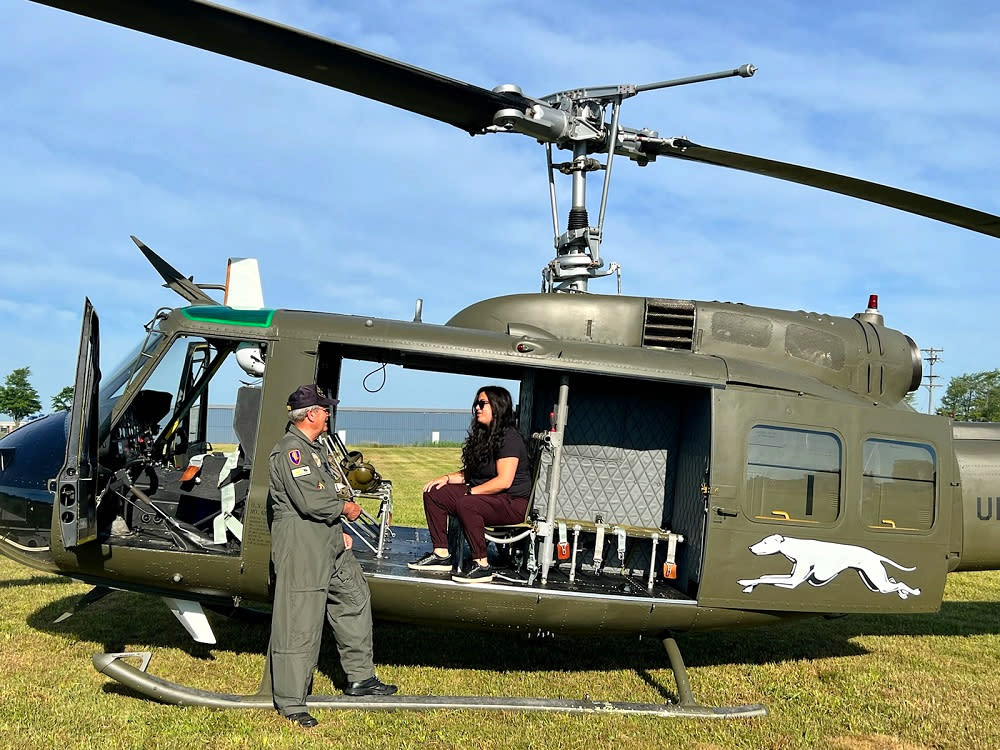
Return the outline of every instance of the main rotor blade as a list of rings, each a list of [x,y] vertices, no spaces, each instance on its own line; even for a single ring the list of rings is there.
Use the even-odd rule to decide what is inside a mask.
[[[33,0],[40,3],[245,61],[366,97],[447,123],[473,134],[492,124],[496,110],[513,107],[524,110],[532,101],[514,93],[497,93],[315,35],[221,6],[196,0]]]
[[[1000,217],[941,200],[880,184],[838,174],[792,164],[703,146],[681,139],[661,140],[642,142],[640,149],[648,153],[721,166],[802,184],[861,199],[937,220],[991,236],[1000,238]]]
[[[193,280],[186,278],[177,270],[132,234],[130,237],[154,268],[161,276],[165,282],[164,286],[173,290],[193,305],[218,305],[219,303],[194,284]]]

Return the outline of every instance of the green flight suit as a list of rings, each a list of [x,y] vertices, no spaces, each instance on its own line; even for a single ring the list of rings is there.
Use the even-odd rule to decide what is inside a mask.
[[[269,504],[271,512],[271,557],[276,576],[269,655],[274,706],[283,716],[306,711],[305,701],[319,656],[325,606],[326,618],[334,632],[343,669],[349,682],[363,681],[374,674],[372,651],[372,624],[369,589],[353,553],[345,549],[340,518],[349,491],[338,493],[337,476],[325,458],[325,451],[319,442],[312,442],[293,424],[274,447],[269,458]]]

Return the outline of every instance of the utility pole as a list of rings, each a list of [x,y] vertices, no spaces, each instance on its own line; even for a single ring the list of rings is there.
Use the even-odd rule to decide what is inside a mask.
[[[928,355],[923,359],[928,363],[928,373],[924,377],[927,381],[924,385],[928,391],[928,399],[927,414],[932,413],[933,389],[939,386],[934,382],[939,376],[933,374],[934,365],[942,359],[937,355],[945,350],[932,348],[922,349],[920,351]]]

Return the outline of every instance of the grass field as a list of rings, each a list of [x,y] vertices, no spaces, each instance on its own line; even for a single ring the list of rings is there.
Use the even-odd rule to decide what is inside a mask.
[[[244,693],[257,690],[268,635],[266,626],[250,626],[210,615],[220,644],[211,648],[194,645],[158,599],[117,592],[59,625],[51,623],[88,589],[82,584],[33,572],[0,558],[0,748],[263,748],[300,747],[400,748],[834,748],[841,750],[1000,747],[1000,572],[951,575],[940,614],[905,617],[854,616],[833,620],[809,620],[780,627],[679,637],[696,697],[706,704],[764,703],[771,715],[761,719],[702,721],[637,717],[467,712],[385,712],[317,711],[320,726],[306,733],[269,712],[167,707],[139,698],[94,671],[89,657],[99,651],[152,650],[151,673],[205,689]],[[397,624],[376,624],[375,643],[380,675],[410,694],[513,695],[657,702],[672,696],[675,687],[661,645],[653,639],[561,637],[534,639],[519,634],[432,630]],[[365,449],[366,457],[394,481],[399,496],[395,522],[409,524],[423,521],[416,494],[423,479],[457,465],[455,448]],[[328,632],[314,692],[335,694],[341,678]]]

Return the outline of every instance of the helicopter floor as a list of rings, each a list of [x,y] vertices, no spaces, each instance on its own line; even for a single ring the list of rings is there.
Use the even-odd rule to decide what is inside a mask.
[[[653,600],[694,601],[694,599],[661,580],[657,580],[651,589],[648,585],[647,572],[626,570],[623,575],[621,568],[614,564],[608,565],[598,575],[592,570],[577,569],[571,582],[568,563],[555,561],[548,574],[547,582],[542,584],[538,575],[531,579],[527,573],[508,567],[498,567],[490,584],[467,584],[452,582],[450,573],[409,570],[407,564],[430,551],[431,543],[428,531],[424,528],[392,527],[393,535],[386,545],[386,551],[380,559],[362,540],[354,542],[354,552],[366,576],[400,578],[466,587],[497,586],[565,591],[586,595],[615,596]]]
[[[354,553],[367,577],[401,579],[467,588],[502,587],[540,589],[583,595],[658,601],[695,602],[694,598],[673,587],[666,581],[658,578],[650,588],[647,571],[622,569],[613,561],[598,573],[590,566],[578,566],[571,581],[568,562],[553,561],[546,582],[542,584],[540,575],[531,576],[524,570],[517,570],[502,563],[496,564],[494,578],[490,584],[463,584],[452,581],[451,574],[410,570],[407,564],[427,553],[432,546],[427,528],[393,527],[381,557],[375,556],[376,539],[370,529],[354,527]],[[104,541],[112,545],[146,549],[177,550],[178,539],[165,530],[160,534],[134,532],[110,537]],[[208,554],[239,555],[239,544],[231,540],[225,545],[215,545],[206,534],[202,539],[193,536],[185,539],[189,550]]]

